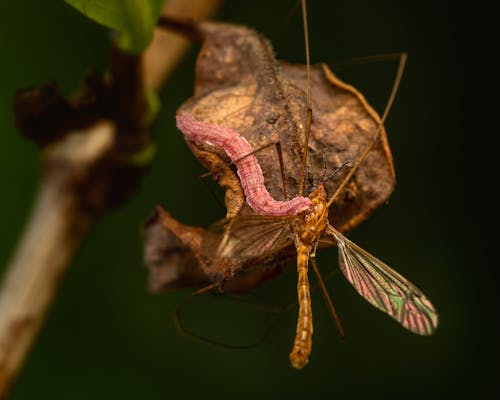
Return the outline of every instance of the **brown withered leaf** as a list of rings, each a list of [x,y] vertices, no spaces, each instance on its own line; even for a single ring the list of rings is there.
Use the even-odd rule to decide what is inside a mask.
[[[305,66],[276,61],[268,41],[256,32],[247,28],[233,25],[209,22],[196,25],[204,39],[197,61],[195,92],[193,97],[183,104],[178,111],[193,115],[196,119],[233,128],[248,140],[254,149],[264,174],[266,187],[275,199],[284,200],[283,185],[275,146],[263,148],[270,143],[280,142],[283,153],[288,197],[297,196],[301,167],[307,110],[306,95],[307,80]],[[324,65],[314,65],[311,80],[313,119],[309,144],[308,170],[313,182],[317,182],[323,173],[323,159],[326,150],[328,170],[332,171],[347,161],[355,161],[368,145],[381,119],[356,89],[340,80]],[[387,200],[394,188],[395,176],[391,155],[384,129],[379,143],[373,149],[335,204],[330,216],[331,223],[343,232],[357,225],[369,216],[372,211]],[[209,146],[189,143],[190,148],[204,166],[226,178],[226,205],[229,217],[234,216],[242,204],[248,210],[234,169],[224,168],[228,161],[224,153]],[[327,190],[331,195],[342,179],[341,174],[327,184]]]
[[[245,199],[240,182],[233,165],[224,162],[220,155],[209,150],[211,149],[206,150],[201,147],[197,147],[192,143],[187,143],[190,148],[197,156],[201,160],[203,164],[212,174],[213,179],[225,190],[225,204],[227,209],[226,216],[229,219],[235,217],[242,209],[244,205]]]
[[[214,282],[224,282],[224,290],[234,292],[246,292],[258,286],[263,282],[279,274],[285,266],[290,254],[276,254],[271,258],[257,263],[253,260],[232,260],[216,258],[212,256],[208,256],[206,251],[202,251],[202,247],[207,239],[212,235],[217,240],[218,231],[188,226],[176,221],[167,211],[158,206],[153,216],[145,223],[143,232],[145,245],[144,260],[150,271],[149,286],[151,292],[156,292],[189,286],[204,286]],[[251,264],[253,268],[246,268]]]
[[[190,235],[195,238],[199,237],[201,228],[189,230],[183,228],[182,224],[174,225],[169,224],[170,215],[164,211],[160,206],[155,212],[145,223],[143,229],[143,236],[145,245],[144,250],[144,260],[149,269],[149,287],[151,292],[157,292],[165,290],[188,286],[195,286],[208,284],[209,280],[202,270],[193,253],[188,246],[184,245],[180,237]],[[161,221],[166,218],[168,222],[164,225]]]
[[[306,97],[306,66],[277,61],[267,40],[252,30],[238,26],[208,22],[193,25],[200,37],[204,38],[196,66],[195,95],[182,105],[179,112],[192,114],[196,119],[233,128],[246,138],[255,150],[265,178],[265,185],[275,199],[284,200],[283,187],[276,149],[268,144],[280,142],[283,152],[288,198],[297,195],[301,167],[307,110]],[[159,208],[156,215],[145,226],[146,263],[151,271],[151,287],[153,291],[181,286],[199,286],[215,281],[224,282],[227,290],[250,290],[281,271],[292,254],[274,254],[272,258],[265,260],[217,259],[214,251],[208,252],[203,249],[203,243],[211,242],[211,236],[221,234],[220,229],[188,227],[176,221],[166,212]],[[355,161],[369,144],[381,119],[356,89],[342,82],[324,65],[312,66],[311,76],[313,120],[309,145],[308,172],[315,183],[322,176],[324,153],[327,157],[328,173],[334,170],[348,160]],[[367,218],[374,209],[387,200],[394,188],[395,175],[384,129],[379,141],[332,207],[330,214],[331,223],[342,231],[349,230]],[[227,218],[232,218],[240,212],[251,213],[244,197],[234,165],[230,165],[225,153],[207,145],[188,142],[190,148],[202,164],[210,171],[226,191]],[[332,194],[345,175],[341,174],[327,184],[327,191]]]
[[[57,84],[50,81],[39,87],[33,87],[20,90],[15,94],[13,106],[16,126],[23,135],[33,140],[41,147],[56,142],[68,132],[87,128],[95,124],[97,120],[111,117],[111,93],[108,83],[96,72],[91,72],[85,79],[79,96],[70,100],[62,95]]]

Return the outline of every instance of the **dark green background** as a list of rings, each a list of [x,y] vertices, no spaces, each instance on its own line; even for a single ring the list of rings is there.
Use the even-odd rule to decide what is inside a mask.
[[[458,10],[453,2],[345,1],[310,1],[311,48],[313,61],[336,62],[362,56],[404,51],[409,53],[408,66],[387,127],[398,179],[396,190],[390,201],[350,235],[355,241],[384,260],[423,289],[440,311],[440,326],[434,337],[422,338],[407,332],[361,299],[340,275],[327,282],[349,338],[341,342],[319,293],[314,294],[315,330],[313,350],[309,365],[300,373],[289,366],[288,356],[295,329],[295,311],[281,315],[268,340],[262,346],[246,351],[229,351],[196,343],[176,333],[172,319],[173,309],[190,291],[151,295],[147,291],[147,271],[142,264],[141,224],[159,202],[181,220],[189,224],[204,225],[223,213],[197,178],[201,171],[174,125],[174,110],[192,94],[194,49],[162,91],[163,110],[153,130],[159,152],[138,194],[130,202],[102,218],[85,241],[68,273],[41,333],[12,392],[11,399],[164,399],[217,398],[260,399],[457,398],[474,396],[491,382],[487,361],[497,347],[486,319],[489,314],[482,268],[472,243],[474,185],[469,178],[471,166],[482,160],[470,152],[475,133],[469,127],[482,118],[464,103],[480,84],[469,76],[468,65],[478,66],[485,57],[478,46],[483,38],[472,25],[478,22],[469,10]],[[20,136],[13,125],[12,97],[17,89],[55,79],[68,94],[75,90],[86,70],[107,68],[107,31],[82,17],[62,1],[32,1],[6,2],[0,4],[0,190],[0,269],[7,263],[29,214],[40,171],[38,148]],[[304,61],[300,9],[294,10],[294,1],[232,1],[227,1],[218,19],[252,26],[270,38],[280,59]],[[257,339],[269,316],[206,299],[199,301],[184,313],[194,328],[228,341]],[[340,76],[357,86],[380,112],[390,91],[396,62],[342,68]],[[295,298],[294,270],[263,288],[264,293],[285,303]],[[324,272],[336,266],[335,251],[319,258]]]

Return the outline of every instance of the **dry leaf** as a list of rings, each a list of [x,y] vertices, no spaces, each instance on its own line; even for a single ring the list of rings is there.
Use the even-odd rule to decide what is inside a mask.
[[[254,149],[264,174],[266,187],[276,200],[284,200],[282,180],[275,146],[263,148],[270,143],[280,142],[283,152],[287,190],[290,197],[296,196],[300,174],[307,112],[306,95],[307,80],[305,66],[276,61],[271,47],[267,40],[257,33],[246,28],[232,25],[206,22],[198,26],[205,39],[197,61],[195,95],[180,107],[179,112],[191,114],[198,120],[226,126],[235,130],[247,139]],[[329,173],[349,160],[355,161],[370,142],[379,124],[380,118],[356,89],[342,82],[324,65],[312,66],[311,76],[313,119],[309,147],[308,170],[313,182],[317,182],[323,174],[323,155],[326,150]],[[380,142],[372,151],[335,205],[330,215],[334,226],[343,231],[350,229],[366,219],[373,210],[388,199],[394,188],[395,178],[391,155],[384,130]],[[229,161],[224,153],[209,146],[190,143],[190,147],[201,163],[214,172],[220,172],[220,167]],[[245,202],[238,181],[233,179],[227,188],[231,190],[230,202],[226,203],[229,217],[240,211],[234,208]],[[343,176],[339,176],[327,184],[327,190],[331,195]],[[235,171],[225,168],[223,176],[231,175],[237,179]],[[217,155],[219,163],[214,163],[213,156],[207,156],[207,152]]]
[[[197,60],[195,94],[181,106],[178,112],[191,114],[195,119],[232,128],[247,139],[254,149],[265,178],[265,186],[276,200],[285,200],[277,152],[270,144],[279,142],[282,148],[286,178],[286,185],[289,198],[297,195],[301,167],[307,110],[306,86],[306,66],[277,61],[267,40],[252,30],[234,25],[206,22],[195,25],[204,40]],[[203,249],[204,243],[217,243],[210,237],[220,235],[221,229],[189,227],[177,222],[165,211],[158,209],[158,213],[146,226],[146,263],[151,270],[151,290],[187,285],[201,285],[216,281],[225,282],[225,288],[233,287],[237,290],[249,290],[280,272],[292,253],[276,254],[266,260],[235,260],[219,259]],[[311,67],[313,121],[309,143],[308,176],[316,184],[324,172],[324,153],[327,158],[328,174],[347,161],[355,161],[369,144],[379,125],[380,118],[356,89],[342,82],[324,64]],[[380,139],[334,204],[330,214],[331,223],[341,231],[346,231],[362,222],[377,207],[386,201],[394,189],[395,176],[385,131],[382,130]],[[187,142],[190,148],[202,164],[215,176],[226,191],[227,218],[231,218],[241,212],[253,213],[245,201],[237,174],[224,152],[209,145]],[[331,195],[347,173],[347,169],[326,184],[326,189]]]
[[[202,248],[211,235],[215,241],[218,237],[217,231],[184,225],[177,221],[166,211],[157,206],[156,213],[144,224],[145,262],[150,272],[149,288],[152,292],[156,292],[189,286],[203,286],[215,282],[224,283],[224,290],[235,292],[246,292],[258,286],[264,281],[276,276],[284,269],[291,254],[277,254],[266,260],[244,260],[232,260],[217,258],[210,256]],[[248,268],[251,264],[252,268]]]

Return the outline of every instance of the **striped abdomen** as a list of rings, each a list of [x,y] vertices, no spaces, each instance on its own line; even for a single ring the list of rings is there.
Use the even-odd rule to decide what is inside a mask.
[[[293,367],[299,369],[303,368],[307,363],[312,347],[312,341],[313,327],[311,302],[308,278],[307,274],[308,268],[309,246],[300,246],[297,250],[297,261],[298,283],[297,285],[299,309],[297,322],[296,335],[292,351],[290,354],[290,362]]]
[[[249,205],[258,215],[277,216],[285,216],[296,215],[310,208],[311,200],[306,197],[296,197],[287,201],[277,201],[270,195],[265,186],[262,171],[251,146],[246,139],[235,131],[229,128],[197,120],[188,114],[178,114],[176,118],[177,125],[187,140],[211,145],[225,151],[236,166],[242,187]]]

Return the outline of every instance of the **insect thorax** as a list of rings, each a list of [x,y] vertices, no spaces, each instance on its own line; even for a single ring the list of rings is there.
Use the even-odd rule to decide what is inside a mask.
[[[328,219],[328,208],[325,191],[323,186],[320,186],[309,196],[312,202],[312,207],[301,215],[300,222],[295,225],[295,230],[301,242],[307,245],[313,245],[318,241],[321,234],[325,229]]]

